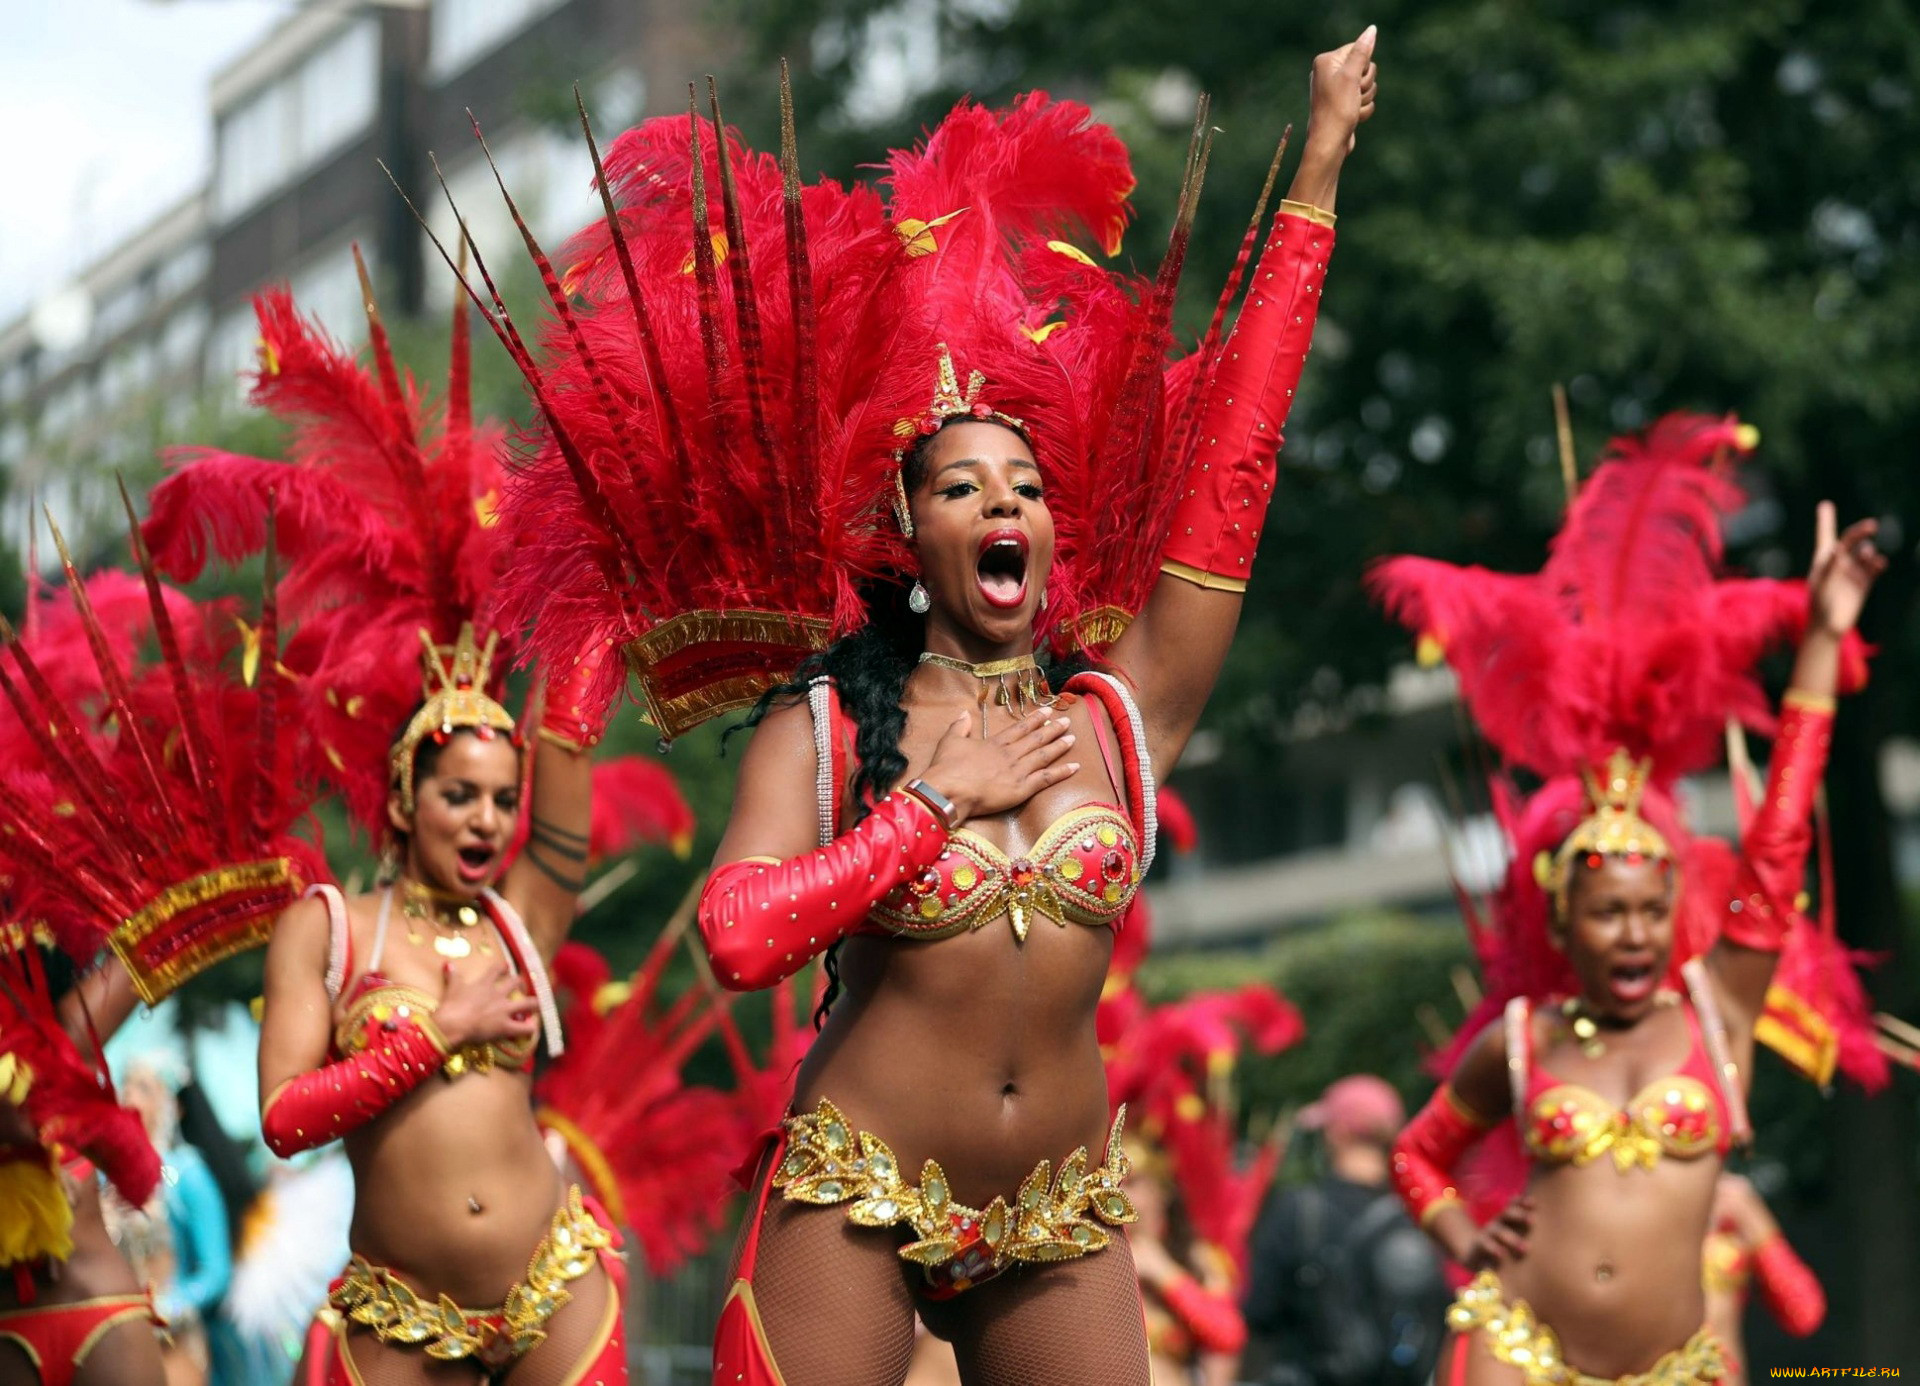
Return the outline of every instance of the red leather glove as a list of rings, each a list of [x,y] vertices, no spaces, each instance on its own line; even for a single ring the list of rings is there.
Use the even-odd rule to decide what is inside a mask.
[[[1283,203],[1256,270],[1248,298],[1226,343],[1207,412],[1197,423],[1198,441],[1162,556],[1163,571],[1207,587],[1244,591],[1272,492],[1281,435],[1309,349],[1334,236],[1332,214],[1291,201]]]
[[[1424,1229],[1444,1207],[1464,1204],[1450,1174],[1466,1150],[1485,1133],[1489,1125],[1463,1106],[1453,1094],[1449,1085],[1443,1084],[1397,1137],[1392,1150],[1391,1178],[1406,1207]]]
[[[717,979],[727,988],[744,991],[765,988],[799,970],[807,961],[856,928],[881,898],[931,865],[945,847],[948,834],[942,821],[924,801],[903,790],[882,797],[860,824],[819,849],[785,861],[747,858],[715,869],[703,889],[697,919]]]
[[[1826,1312],[1826,1300],[1820,1283],[1808,1266],[1799,1258],[1783,1236],[1777,1234],[1756,1248],[1752,1256],[1753,1273],[1769,1311],[1785,1332],[1797,1337],[1809,1336],[1821,1326]]]
[[[1247,1337],[1245,1320],[1231,1298],[1207,1289],[1190,1276],[1180,1275],[1157,1289],[1162,1302],[1184,1325],[1200,1352],[1236,1356],[1244,1349]]]
[[[604,734],[609,708],[609,699],[604,689],[597,688],[605,661],[613,650],[613,640],[609,638],[580,655],[569,668],[551,671],[548,676],[545,707],[540,728],[540,736],[570,751],[581,752],[596,746]]]
[[[1805,880],[1806,862],[1811,843],[1813,804],[1827,763],[1833,723],[1833,701],[1789,690],[1783,703],[1778,735],[1773,746],[1766,791],[1744,835],[1736,894],[1728,904],[1721,933],[1728,941],[1758,951],[1778,952],[1799,909],[1798,898]]]
[[[268,1148],[283,1159],[342,1137],[386,1111],[430,1076],[439,1072],[450,1050],[430,1018],[414,1015],[383,1021],[379,1038],[358,1054],[295,1077],[270,1096],[262,1111],[262,1132]]]

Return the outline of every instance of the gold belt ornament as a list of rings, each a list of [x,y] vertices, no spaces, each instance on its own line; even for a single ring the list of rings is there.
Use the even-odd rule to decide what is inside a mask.
[[[355,1256],[328,1298],[332,1307],[353,1322],[371,1329],[381,1341],[423,1348],[428,1357],[448,1361],[471,1360],[495,1366],[523,1355],[545,1339],[547,1321],[572,1297],[565,1285],[586,1275],[597,1262],[599,1252],[612,1247],[612,1235],[585,1210],[579,1188],[574,1185],[533,1254],[524,1279],[513,1287],[502,1306],[490,1309],[461,1308],[443,1293],[436,1302],[427,1300],[385,1268]]]
[[[900,1257],[932,1270],[972,1252],[983,1253],[981,1271],[963,1278],[975,1282],[1016,1262],[1049,1262],[1076,1258],[1106,1248],[1112,1239],[1106,1228],[1134,1223],[1138,1215],[1121,1185],[1131,1167],[1121,1147],[1125,1108],[1112,1124],[1103,1163],[1089,1169],[1087,1147],[1076,1148],[1054,1175],[1050,1161],[1041,1160],[1010,1202],[998,1196],[982,1210],[954,1202],[946,1175],[936,1160],[925,1161],[917,1184],[904,1178],[890,1146],[870,1132],[855,1130],[833,1103],[822,1097],[814,1112],[787,1118],[787,1149],[771,1181],[790,1200],[822,1205],[851,1204],[846,1216],[857,1225],[879,1228],[908,1223],[919,1239],[900,1248]]]
[[[1528,1386],[1705,1386],[1725,1379],[1729,1368],[1719,1342],[1710,1329],[1702,1327],[1679,1348],[1662,1356],[1647,1372],[1598,1378],[1566,1363],[1556,1333],[1539,1320],[1525,1300],[1506,1302],[1497,1275],[1485,1270],[1463,1289],[1447,1312],[1447,1326],[1456,1333],[1483,1332],[1488,1349],[1498,1361],[1521,1368]]]

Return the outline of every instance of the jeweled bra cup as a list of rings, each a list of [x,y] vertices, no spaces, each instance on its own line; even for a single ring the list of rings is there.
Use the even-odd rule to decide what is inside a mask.
[[[1702,1386],[1723,1380],[1727,1373],[1727,1362],[1717,1336],[1704,1326],[1680,1347],[1663,1355],[1648,1371],[1613,1377],[1596,1377],[1566,1363],[1556,1333],[1539,1319],[1525,1300],[1506,1301],[1497,1275],[1485,1270],[1459,1292],[1446,1317],[1447,1327],[1457,1334],[1482,1333],[1485,1344],[1496,1360],[1522,1369],[1527,1386]]]
[[[1580,1085],[1561,1083],[1540,1094],[1530,1105],[1526,1127],[1526,1148],[1536,1159],[1584,1165],[1610,1152],[1622,1173],[1637,1166],[1652,1170],[1663,1155],[1679,1159],[1694,1159],[1715,1151],[1721,1135],[1711,1092],[1697,1078],[1677,1073],[1650,1084],[1623,1108],[1616,1109],[1610,1102]]]
[[[1101,927],[1115,923],[1129,908],[1140,879],[1139,852],[1133,825],[1125,815],[1107,804],[1088,804],[1072,810],[1056,821],[1027,852],[1013,858],[978,834],[963,829],[951,835],[939,860],[914,880],[890,893],[872,911],[869,919],[888,932],[929,940],[981,927],[1005,913],[1018,939],[1025,940],[1034,913],[1059,922]]]
[[[401,984],[387,983],[365,987],[346,1010],[334,1032],[334,1050],[342,1056],[350,1056],[366,1049],[381,1028],[411,1016],[430,1019],[438,1005],[436,999],[422,990]],[[511,1072],[528,1066],[538,1041],[534,1036],[467,1045],[450,1053],[442,1069],[449,1079],[470,1071],[488,1073],[497,1066]]]
[[[918,1239],[900,1248],[900,1256],[931,1271],[950,1270],[941,1280],[957,1292],[1017,1263],[1070,1260],[1108,1247],[1112,1238],[1107,1228],[1133,1223],[1138,1215],[1121,1185],[1130,1168],[1121,1146],[1124,1108],[1111,1126],[1104,1161],[1090,1169],[1084,1145],[1066,1157],[1055,1176],[1050,1161],[1041,1160],[1010,1202],[998,1196],[983,1210],[954,1202],[946,1175],[936,1160],[925,1161],[917,1184],[906,1180],[889,1145],[868,1131],[856,1131],[834,1104],[822,1097],[814,1111],[786,1119],[787,1149],[771,1181],[788,1200],[823,1205],[849,1204],[848,1220],[865,1227],[911,1226]]]

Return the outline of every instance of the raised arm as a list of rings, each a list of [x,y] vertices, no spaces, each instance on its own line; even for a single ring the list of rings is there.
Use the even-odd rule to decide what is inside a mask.
[[[1809,578],[1809,619],[1783,703],[1765,793],[1743,838],[1740,871],[1719,939],[1707,959],[1736,1023],[1744,1033],[1760,1015],[1785,936],[1798,911],[1797,898],[1804,882],[1814,799],[1827,763],[1843,643],[1854,629],[1871,586],[1887,564],[1873,542],[1877,522],[1863,519],[1838,535],[1833,504],[1824,501],[1818,506],[1815,555]]]
[[[595,710],[586,700],[605,659],[615,656],[607,644],[548,676],[543,719],[532,742],[534,759],[526,846],[504,879],[502,893],[522,916],[545,961],[552,962],[575,921],[578,897],[585,884],[592,811],[592,751],[604,732],[604,709]]]
[[[1309,348],[1333,238],[1334,206],[1340,172],[1360,124],[1373,114],[1375,29],[1371,25],[1353,42],[1315,59],[1311,111],[1303,158],[1252,277],[1250,293],[1227,342],[1207,412],[1198,423],[1199,440],[1163,554],[1163,570],[1144,607],[1111,651],[1111,659],[1136,687],[1154,763],[1170,767],[1183,749],[1217,680],[1233,635],[1274,483],[1281,436]]]

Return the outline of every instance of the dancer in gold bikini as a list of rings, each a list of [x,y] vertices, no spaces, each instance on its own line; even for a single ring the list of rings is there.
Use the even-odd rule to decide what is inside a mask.
[[[1452,662],[1482,730],[1508,761],[1547,781],[1530,797],[1502,785],[1497,795],[1515,860],[1487,918],[1471,921],[1500,1019],[1469,1022],[1448,1081],[1395,1145],[1394,1178],[1409,1206],[1448,1255],[1475,1276],[1453,1306],[1438,1378],[1447,1386],[1593,1386],[1605,1382],[1660,1386],[1725,1380],[1730,1364],[1706,1318],[1699,1257],[1727,1152],[1750,1137],[1745,1108],[1755,1035],[1779,957],[1816,932],[1800,914],[1815,794],[1824,768],[1842,667],[1865,598],[1884,566],[1868,520],[1837,533],[1831,505],[1821,505],[1811,576],[1805,585],[1720,581],[1718,522],[1739,496],[1726,471],[1756,440],[1737,420],[1672,415],[1642,438],[1621,440],[1579,494],[1540,578],[1509,577],[1418,560],[1394,559],[1376,577],[1391,607]],[[1735,856],[1723,844],[1691,838],[1673,802],[1674,780],[1713,762],[1729,716],[1767,726],[1774,736],[1768,785]],[[1490,1147],[1524,1161],[1524,1191],[1479,1223],[1463,1203],[1467,1149],[1508,1118]],[[1799,636],[1792,678],[1774,724],[1751,669],[1767,644]]]

